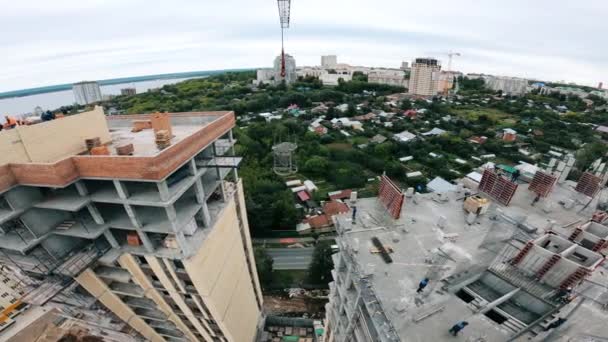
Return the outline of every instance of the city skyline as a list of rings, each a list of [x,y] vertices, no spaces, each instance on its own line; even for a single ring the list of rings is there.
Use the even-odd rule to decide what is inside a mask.
[[[446,52],[453,50],[463,54],[454,61],[454,70],[550,80],[563,80],[594,86],[608,74],[608,63],[602,57],[608,55],[608,48],[601,44],[603,28],[601,19],[608,14],[608,5],[597,0],[582,5],[561,1],[528,3],[521,0],[498,4],[480,4],[470,0],[456,3],[439,0],[432,8],[420,3],[385,2],[382,8],[365,2],[343,2],[327,3],[314,0],[305,4],[294,2],[292,6],[292,24],[286,35],[286,51],[294,56],[300,65],[319,65],[321,55],[336,54],[340,62],[358,65],[398,67],[402,60],[410,61],[416,57],[431,56],[447,62]],[[0,63],[5,71],[0,78],[0,91],[4,91],[96,79],[197,70],[269,67],[280,48],[280,33],[275,1],[253,5],[236,0],[213,3],[182,1],[178,3],[156,3],[107,1],[76,2],[71,0],[64,0],[45,6],[29,1],[16,2],[0,14],[0,29],[11,34],[0,37],[0,43],[10,52],[0,56]],[[41,24],[23,26],[23,18]]]

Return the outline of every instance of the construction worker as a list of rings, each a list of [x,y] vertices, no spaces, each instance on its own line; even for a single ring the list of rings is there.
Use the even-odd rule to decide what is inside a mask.
[[[512,174],[511,180],[513,181],[511,182],[516,182],[518,179],[520,175],[520,172],[517,168]]]
[[[459,332],[465,328],[469,323],[465,321],[461,321],[453,326],[451,328],[449,331],[453,336],[457,336]]]
[[[566,303],[570,302],[571,297],[573,290],[574,289],[570,286],[565,289],[562,289],[558,290],[555,296],[556,299],[562,301],[560,302]]]
[[[16,125],[17,127],[17,120],[13,117],[9,116],[5,116],[6,121],[5,126],[5,128],[14,128]]]
[[[556,328],[560,326],[567,321],[567,319],[559,317],[557,320],[547,326],[544,330],[545,331],[547,331],[551,329]]]
[[[534,206],[538,201],[539,203],[540,197],[541,199],[541,194],[539,192],[539,195],[538,193],[531,204],[531,206]]]
[[[428,278],[424,278],[421,282],[420,280],[419,286],[416,292],[419,293],[421,293],[428,284],[429,280]]]

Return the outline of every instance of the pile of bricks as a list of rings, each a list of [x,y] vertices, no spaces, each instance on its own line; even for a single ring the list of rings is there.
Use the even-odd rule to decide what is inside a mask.
[[[135,133],[135,132],[139,132],[145,129],[151,129],[152,127],[152,121],[150,120],[133,120],[132,123],[133,123],[133,127],[131,131]]]
[[[127,235],[127,244],[131,246],[137,246],[141,245],[141,240],[140,242],[139,236],[137,232],[129,232]]]
[[[90,151],[95,147],[101,146],[101,141],[99,137],[95,137],[93,138],[85,139],[85,143],[88,151]]]
[[[134,147],[132,143],[128,143],[130,144],[126,144],[120,145],[116,147],[116,151],[118,155],[132,155],[134,151]]]
[[[158,148],[162,150],[163,149],[171,145],[171,135],[169,131],[165,130],[160,130],[155,133],[155,141]]]
[[[107,146],[103,145],[101,146],[97,146],[90,149],[90,154],[93,155],[110,155],[110,152]]]

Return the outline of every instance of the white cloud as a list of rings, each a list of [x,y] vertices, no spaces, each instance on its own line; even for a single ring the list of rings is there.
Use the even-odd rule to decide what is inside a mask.
[[[445,53],[450,50],[462,52],[463,56],[454,61],[454,67],[466,72],[480,72],[558,80],[564,79],[594,85],[608,76],[608,46],[605,42],[606,32],[603,21],[608,15],[608,3],[602,0],[573,1],[565,0],[520,0],[504,1],[460,0],[436,0],[432,3],[389,0],[374,2],[359,0],[292,0],[292,27],[287,31],[286,50],[296,57],[298,65],[318,64],[320,54],[334,53],[344,62],[362,65],[398,66],[401,61],[428,55],[446,59]],[[191,0],[162,1],[158,0],[59,0],[44,2],[32,0],[0,0],[0,44],[3,52],[0,56],[0,91],[86,80],[185,71],[268,66],[281,48],[277,6],[275,0],[225,0],[221,1]]]

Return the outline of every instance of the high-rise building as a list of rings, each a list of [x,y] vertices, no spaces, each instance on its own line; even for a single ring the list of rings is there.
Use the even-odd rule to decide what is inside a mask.
[[[282,59],[281,55],[276,57],[273,64],[273,68],[266,68],[257,70],[257,77],[253,84],[265,83],[272,84],[279,84],[284,81],[287,85],[296,81],[298,76],[297,74],[295,58],[289,54],[285,54],[285,74],[284,78],[281,74],[282,64]]]
[[[283,81],[288,84],[295,82],[297,80],[296,67],[296,62],[294,57],[288,54],[284,54],[285,64],[285,76],[281,75],[282,64],[282,60],[281,56],[277,56],[274,61],[273,67],[275,76],[275,82],[279,83]]]
[[[83,81],[72,85],[74,96],[77,103],[82,105],[89,104],[101,101],[102,97],[99,84],[94,81]]]
[[[412,64],[409,83],[409,93],[411,94],[425,96],[433,96],[437,94],[439,78],[439,74],[441,67],[437,59],[431,58],[416,58]]]
[[[134,87],[129,87],[127,88],[123,88],[119,91],[121,91],[121,95],[125,96],[126,95],[135,95],[136,93],[136,88]]]
[[[557,176],[539,168],[529,186],[523,187],[493,170],[486,170],[472,190],[451,184],[439,193],[415,194],[413,187],[403,193],[398,185],[382,176],[378,198],[358,198],[351,205],[357,209],[334,217],[337,234],[329,298],[326,308],[325,342],[374,342],[453,341],[456,334],[464,341],[529,341],[556,340],[557,336],[578,340],[608,335],[607,312],[595,307],[608,304],[607,275],[600,265],[604,262],[608,244],[603,236],[608,236],[607,213],[588,207],[584,203],[560,206],[553,203],[572,202],[582,194],[589,198],[597,191],[600,178],[588,172],[577,184],[571,181],[557,182]],[[568,319],[562,328],[558,323],[560,317]],[[456,326],[463,321],[467,322],[461,332]],[[530,204],[535,196],[539,203]]]
[[[249,232],[242,184],[236,169],[242,159],[235,156],[232,130],[236,120],[233,112],[202,112],[141,115],[105,116],[100,106],[91,111],[36,125],[0,132],[0,150],[11,152],[0,154],[0,264],[10,265],[25,274],[41,279],[41,284],[26,292],[21,300],[32,307],[44,305],[67,287],[77,286],[91,295],[110,312],[126,323],[147,341],[254,341],[262,308],[262,295],[257,276]]]
[[[337,66],[337,56],[335,55],[324,55],[326,56],[321,56],[321,67],[325,69],[335,69]]]

